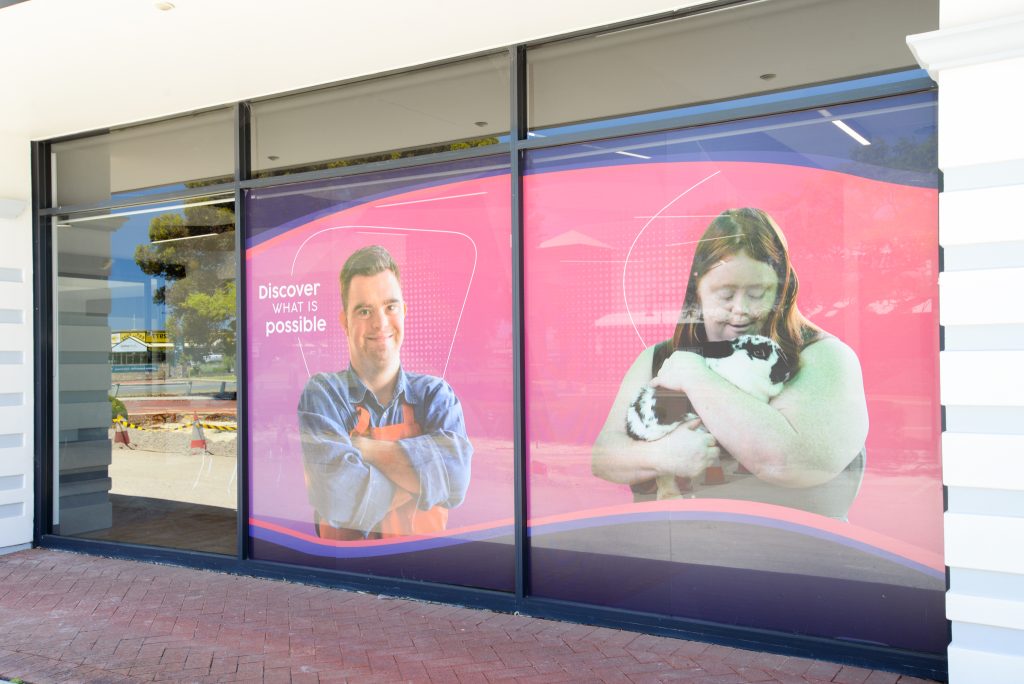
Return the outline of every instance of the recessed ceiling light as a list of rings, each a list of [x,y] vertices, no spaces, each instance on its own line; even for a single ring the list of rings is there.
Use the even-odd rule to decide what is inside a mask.
[[[773,73],[765,73],[758,76],[762,80],[771,80],[775,78],[776,78],[777,74]]]
[[[174,4],[170,2],[156,2],[155,7],[159,10],[163,11],[167,11],[171,10],[175,8]]]

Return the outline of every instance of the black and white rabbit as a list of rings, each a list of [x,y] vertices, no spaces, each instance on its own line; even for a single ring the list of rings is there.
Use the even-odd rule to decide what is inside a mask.
[[[709,368],[740,389],[766,403],[779,394],[792,373],[779,345],[769,338],[758,335],[743,335],[733,340],[702,343],[700,352]],[[686,422],[698,418],[689,399],[684,393],[643,386],[627,409],[626,433],[635,440],[654,441],[664,437]],[[681,496],[675,476],[666,475],[657,477],[658,499],[674,498]]]

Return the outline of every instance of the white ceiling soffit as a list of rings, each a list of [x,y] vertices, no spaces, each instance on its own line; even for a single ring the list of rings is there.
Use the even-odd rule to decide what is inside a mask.
[[[173,0],[174,9],[161,11],[152,0],[32,0],[0,9],[0,63],[8,66],[0,72],[0,132],[38,139],[144,120],[499,48],[521,42],[701,4],[701,0],[513,0],[388,0],[295,0],[268,2],[245,0]]]
[[[412,148],[436,143],[505,134],[509,129],[510,107],[508,58],[503,54],[447,64],[440,68],[426,69],[309,92],[301,95],[258,102],[253,106],[253,169],[260,170],[276,166],[284,167],[395,149]]]
[[[206,179],[232,176],[234,169],[234,118],[231,109],[224,108],[195,115],[181,116],[151,124],[119,129],[108,135],[81,138],[53,144],[54,192],[59,205],[84,204],[109,199],[111,192],[175,184],[183,179]]]
[[[932,30],[938,27],[938,0],[767,0],[587,38],[551,44],[531,53],[530,124],[538,127],[725,99],[916,66],[916,62],[906,43],[906,35]]]
[[[256,3],[238,0],[174,0],[174,9],[161,12],[151,0],[32,0],[0,9],[0,60],[21,67],[0,71],[0,131],[38,139],[135,122],[464,55],[539,38],[703,4],[700,0],[561,0],[555,3],[532,0],[447,0],[443,3],[405,0],[384,3],[301,0]],[[539,104],[547,82],[558,87],[540,119],[570,121],[601,113],[616,114],[625,100],[635,112],[690,101],[703,101],[914,64],[902,37],[937,27],[939,0],[764,0],[649,29],[638,52],[633,30],[546,47],[537,56],[531,95]],[[446,127],[463,117],[465,101],[447,96],[443,103],[419,103]],[[608,112],[595,112],[595,97],[607,90]],[[495,121],[498,112],[479,112],[472,120]],[[766,83],[757,77],[768,70],[779,77]],[[574,83],[582,90],[579,98],[564,89]],[[589,108],[587,112],[572,111],[575,101]],[[366,149],[395,147],[375,141]]]

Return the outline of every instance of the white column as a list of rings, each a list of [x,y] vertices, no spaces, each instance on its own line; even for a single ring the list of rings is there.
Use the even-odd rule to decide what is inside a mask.
[[[27,547],[32,539],[33,505],[33,320],[30,149],[28,140],[0,135],[0,276],[0,553]]]
[[[1024,672],[1024,127],[1024,9],[1018,0],[942,0],[940,30],[907,38],[918,59],[939,84],[939,165],[945,181],[940,200],[940,237],[945,265],[940,278],[940,320],[945,332],[945,346],[941,356],[941,394],[946,413],[946,430],[943,436],[943,478],[948,490],[948,508],[945,518],[945,555],[951,573],[946,612],[952,624],[952,641],[948,649],[950,682],[954,683],[1018,684]]]

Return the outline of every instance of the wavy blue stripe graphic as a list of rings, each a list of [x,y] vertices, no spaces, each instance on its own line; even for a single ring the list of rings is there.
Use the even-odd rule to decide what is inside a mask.
[[[249,191],[248,220],[253,227],[246,242],[246,248],[253,247],[295,228],[337,212],[413,191],[508,173],[508,156],[487,156],[454,163],[440,163],[425,169],[421,167],[312,181]],[[375,192],[359,187],[367,183],[378,186],[385,185],[386,189]],[[291,218],[297,212],[305,212],[297,218]],[[322,205],[319,209],[309,210],[318,203]],[[282,177],[282,183],[287,183],[287,177]],[[328,194],[327,188],[337,189]],[[432,177],[421,178],[426,173]]]
[[[932,91],[826,108],[818,108],[653,133],[611,138],[530,151],[527,157],[526,170],[527,175],[580,169],[658,163],[699,162],[749,162],[790,165],[835,172],[896,184],[932,188],[937,187],[938,176],[935,164],[937,150],[936,97]],[[833,124],[839,122],[870,139],[867,145],[860,144]]]
[[[265,528],[255,525],[250,525],[250,535],[254,538],[269,542],[314,556],[346,558],[375,557],[409,553],[458,545],[470,542],[483,541],[513,534],[513,527],[508,525],[451,536],[419,539],[361,546],[335,546],[325,543],[319,543],[278,531]]]
[[[932,91],[857,103],[767,116],[656,133],[610,138],[528,151],[525,170],[526,175],[572,170],[640,164],[692,162],[748,162],[790,165],[835,172],[896,184],[932,188],[938,187],[938,174],[935,168],[936,96]],[[420,167],[298,183],[249,191],[249,248],[309,222],[346,209],[417,190],[508,173],[507,156],[495,155]],[[840,117],[875,141],[869,146],[861,146],[831,124]]]

